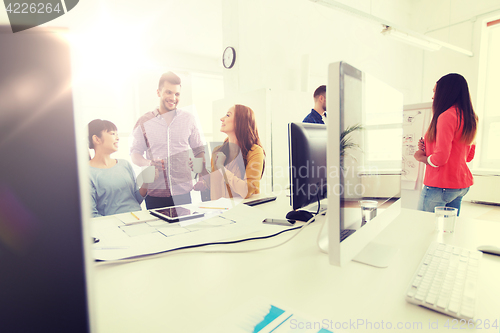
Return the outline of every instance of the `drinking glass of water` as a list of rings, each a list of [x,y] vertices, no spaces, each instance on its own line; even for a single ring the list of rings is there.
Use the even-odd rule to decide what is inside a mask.
[[[373,200],[363,200],[359,201],[361,207],[362,221],[361,226],[365,225],[367,223],[373,219],[377,214],[377,208],[378,202]]]
[[[437,227],[438,230],[447,233],[453,233],[455,228],[455,223],[458,211],[458,209],[451,207],[439,206],[435,208],[435,212]]]

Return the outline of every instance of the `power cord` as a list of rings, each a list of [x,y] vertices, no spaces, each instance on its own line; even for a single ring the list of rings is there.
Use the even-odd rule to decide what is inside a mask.
[[[320,196],[318,192],[317,196],[318,204],[317,211],[312,218],[309,219],[304,225],[290,228],[281,231],[274,234],[263,236],[242,239],[231,241],[225,241],[205,243],[190,245],[146,255],[127,259],[109,260],[96,260],[96,262],[113,263],[121,263],[132,262],[145,259],[143,257],[153,257],[158,255],[170,253],[188,249],[204,247],[212,245],[225,245],[241,243],[243,242],[257,240],[266,239],[274,237],[289,231],[299,230],[288,239],[281,243],[271,246],[261,248],[246,250],[224,250],[190,251],[189,253],[197,252],[208,253],[240,253],[253,252],[272,249],[283,245],[295,238],[303,229],[315,221],[315,217],[319,214],[320,208]]]
[[[109,260],[96,260],[96,262],[111,263],[123,263],[132,262],[145,259],[146,256],[152,258],[155,256],[174,252],[178,253],[179,251],[188,249],[197,248],[213,245],[225,245],[241,243],[243,242],[257,240],[266,239],[274,237],[289,231],[298,230],[292,237],[279,244],[272,246],[262,248],[247,250],[241,250],[237,251],[233,250],[199,251],[190,251],[189,253],[197,252],[208,253],[238,253],[251,252],[265,250],[274,248],[282,245],[288,242],[299,234],[302,229],[310,224],[314,221],[314,217],[313,217],[303,225],[286,229],[276,233],[270,235],[248,238],[231,241],[227,241],[204,243],[185,246],[142,256],[127,259]]]

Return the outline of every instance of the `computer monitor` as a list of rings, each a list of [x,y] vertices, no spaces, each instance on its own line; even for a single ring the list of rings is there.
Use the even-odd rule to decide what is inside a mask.
[[[73,108],[70,50],[64,30],[36,28],[14,34],[9,26],[0,26],[0,154],[1,158],[0,197],[0,332],[90,332],[92,328],[88,287],[90,280],[89,267],[91,263],[86,251],[92,242],[82,222],[90,219],[90,199],[86,169],[82,167],[88,162],[88,155],[82,145],[77,149]]]
[[[344,62],[338,62],[328,66],[327,104],[328,116],[327,120],[328,134],[327,162],[328,168],[328,209],[327,220],[328,234],[320,242],[320,248],[329,253],[330,264],[341,266],[354,259],[374,266],[386,267],[397,249],[389,248],[372,241],[400,212],[402,156],[402,143],[403,95],[392,87]]]
[[[298,210],[318,201],[326,197],[327,173],[326,157],[327,135],[326,125],[321,124],[301,123],[289,123],[288,127],[289,155],[290,204],[294,210]]]

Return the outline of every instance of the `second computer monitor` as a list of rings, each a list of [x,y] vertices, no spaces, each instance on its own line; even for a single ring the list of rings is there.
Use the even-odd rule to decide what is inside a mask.
[[[326,125],[321,124],[299,123],[289,123],[289,158],[290,166],[289,170],[290,182],[290,204],[294,210],[301,209],[326,197],[327,173],[326,157],[327,135]]]

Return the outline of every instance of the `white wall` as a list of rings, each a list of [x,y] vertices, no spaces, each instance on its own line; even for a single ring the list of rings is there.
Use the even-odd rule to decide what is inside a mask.
[[[237,52],[235,68],[224,71],[225,89],[226,97],[240,93],[263,89],[269,90],[270,108],[266,110],[256,110],[257,116],[270,118],[272,130],[272,161],[267,161],[268,165],[272,164],[274,172],[274,189],[278,191],[284,190],[288,183],[287,123],[294,121],[300,122],[313,106],[312,94],[319,85],[326,84],[328,64],[342,60],[380,79],[403,93],[406,104],[420,101],[422,73],[422,63],[425,51],[390,40],[381,35],[382,26],[305,0],[223,0],[224,46],[234,46]],[[371,10],[373,14],[389,15],[392,21],[400,21],[409,20],[409,1],[384,1]],[[366,7],[367,1],[357,1],[360,9]]]
[[[438,52],[426,53],[423,60],[423,73],[421,102],[429,101],[432,93],[432,89],[436,81],[442,76],[451,72],[460,73],[467,79],[474,107],[477,105],[477,97],[482,25],[486,19],[500,16],[500,2],[496,0],[462,0],[457,2],[426,0],[420,0],[415,2],[413,9],[412,21],[414,29],[422,32],[431,37],[463,48],[472,51],[474,55],[470,57],[462,55],[450,50],[442,49]],[[480,114],[483,110],[477,109],[475,111]]]
[[[329,63],[341,60],[347,61],[358,68],[372,74],[388,84],[397,88],[405,94],[405,103],[419,102],[420,96],[419,90],[421,75],[421,63],[424,51],[388,39],[380,34],[381,26],[306,0],[223,0],[223,22],[232,25],[224,28],[224,45],[235,45],[237,49],[237,67],[225,73],[229,78],[237,77],[240,91],[256,90],[265,86],[272,89],[311,92],[319,85],[326,83],[326,68]],[[404,11],[390,15],[400,20],[409,19],[409,13]],[[387,1],[388,6],[395,4],[395,1]],[[394,10],[393,6],[386,9]]]

